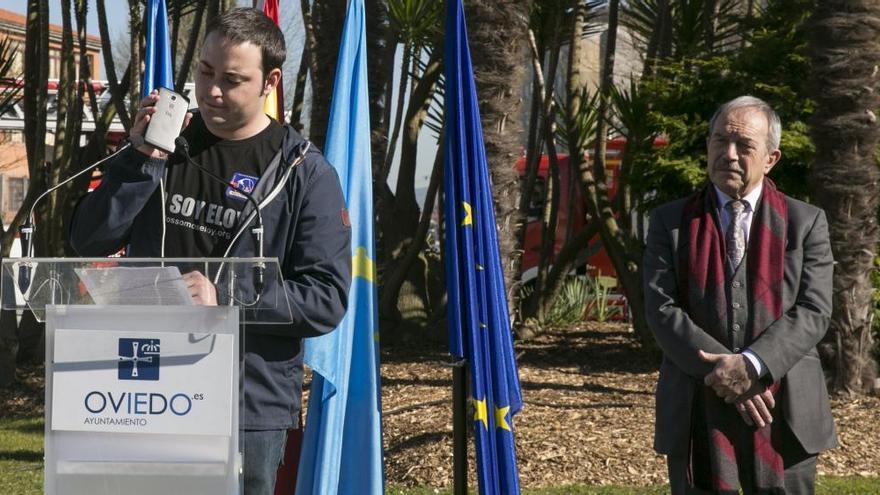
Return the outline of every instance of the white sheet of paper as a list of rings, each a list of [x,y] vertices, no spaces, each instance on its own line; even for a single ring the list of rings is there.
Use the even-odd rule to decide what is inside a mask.
[[[177,266],[153,267],[126,267],[80,268],[74,270],[85,285],[95,304],[100,305],[190,305],[194,304]]]

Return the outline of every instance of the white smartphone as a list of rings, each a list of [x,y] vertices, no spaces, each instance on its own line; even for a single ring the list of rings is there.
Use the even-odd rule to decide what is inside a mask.
[[[186,97],[164,87],[158,87],[159,99],[155,106],[157,111],[151,115],[144,137],[146,143],[168,153],[175,152],[175,140],[180,134],[185,117],[189,107],[189,103]]]

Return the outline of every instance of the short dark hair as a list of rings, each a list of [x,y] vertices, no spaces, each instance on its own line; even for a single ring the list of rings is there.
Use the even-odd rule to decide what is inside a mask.
[[[283,33],[275,23],[260,10],[253,8],[234,8],[212,19],[206,27],[205,38],[211,33],[216,32],[231,42],[237,44],[248,42],[253,44],[261,50],[262,62],[262,69],[264,78],[275,68],[281,69],[286,56],[286,47]]]

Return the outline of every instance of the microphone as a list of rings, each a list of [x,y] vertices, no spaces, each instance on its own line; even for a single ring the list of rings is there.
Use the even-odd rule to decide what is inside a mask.
[[[130,140],[128,143],[118,148],[115,152],[100,160],[89,165],[78,172],[55,185],[44,192],[34,200],[24,221],[19,227],[19,231],[23,257],[32,259],[34,246],[33,242],[33,236],[36,230],[34,212],[38,204],[47,196],[66,184],[110,159],[114,157],[126,149],[132,147],[132,143]],[[22,293],[26,292],[30,285],[31,279],[31,266],[25,263],[19,272],[18,283]]]
[[[236,184],[230,181],[225,180],[199,164],[192,159],[189,152],[189,144],[185,137],[179,135],[175,140],[175,152],[183,157],[188,164],[196,168],[207,175],[214,180],[223,184],[242,194],[252,205],[256,214],[255,225],[251,230],[258,248],[258,258],[264,258],[263,227],[262,217],[258,202],[254,198],[251,193],[241,188]],[[257,298],[262,294],[264,287],[264,278],[265,262],[259,261],[253,269],[254,283]]]
[[[28,255],[31,253],[31,241],[34,229],[32,224],[28,218],[19,227],[20,240],[21,244],[21,252],[24,257],[32,257]],[[30,285],[31,279],[31,268],[30,264],[26,263],[20,267],[18,274],[18,285],[22,294],[26,293]]]

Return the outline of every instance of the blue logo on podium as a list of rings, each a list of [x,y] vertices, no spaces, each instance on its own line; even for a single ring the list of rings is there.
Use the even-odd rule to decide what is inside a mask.
[[[119,338],[119,349],[118,380],[144,380],[159,381],[160,354],[160,339],[141,339]]]

